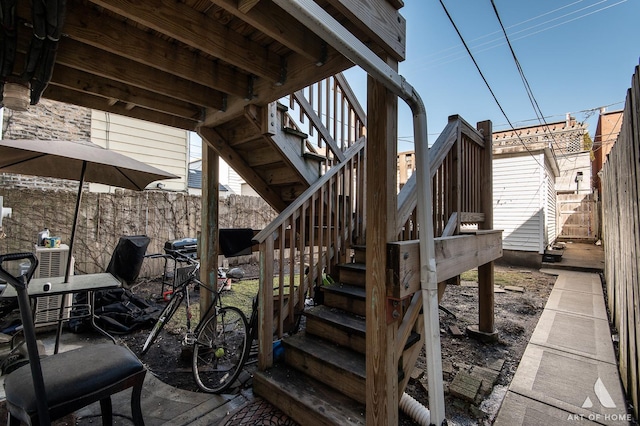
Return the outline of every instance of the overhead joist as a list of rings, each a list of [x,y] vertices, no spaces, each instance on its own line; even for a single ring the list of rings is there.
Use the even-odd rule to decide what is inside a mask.
[[[156,93],[97,76],[59,64],[54,69],[51,83],[66,88],[100,96],[163,113],[198,121],[203,118],[203,109],[193,104],[172,98],[160,95]]]
[[[283,70],[284,59],[260,44],[249,39],[242,34],[235,32],[228,27],[183,3],[171,0],[149,0],[142,2],[131,0],[92,0],[93,3],[124,17],[154,30],[169,37],[258,76],[267,79],[270,83],[283,84],[285,74]]]
[[[256,83],[255,88],[256,98],[253,103],[265,105],[297,91],[309,85],[309,75],[313,75],[315,81],[319,81],[343,71],[353,66],[351,61],[334,50],[330,50],[326,61],[320,68],[313,62],[299,55],[293,55],[288,58],[288,75],[285,84],[276,86],[260,78]],[[204,125],[213,126],[227,121],[232,118],[243,115],[245,106],[249,104],[247,100],[240,97],[229,97],[227,107],[224,111],[208,110],[205,118]]]
[[[44,95],[47,99],[112,113],[165,125],[186,130],[194,131],[199,123],[194,120],[190,120],[175,116],[154,111],[139,107],[127,109],[126,104],[120,102],[112,103],[106,98],[80,91],[76,91],[53,84],[50,84],[45,90]]]
[[[93,8],[74,1],[70,7],[65,22],[64,33],[67,37],[99,49],[200,84],[215,90],[238,96],[246,96],[250,75],[236,68],[229,67],[217,61],[195,54],[183,45],[161,38],[141,29],[114,18]],[[28,2],[18,2],[18,15],[27,20],[30,13]]]
[[[291,49],[298,54],[319,65],[323,64],[326,59],[328,47],[324,41],[283,10],[275,6],[270,2],[263,1],[253,5],[247,11],[243,11],[243,3],[236,0],[212,0],[212,2],[268,36]]]
[[[57,57],[57,63],[102,77],[178,99],[205,107],[217,109],[224,109],[224,94],[220,92],[193,82],[107,52],[101,51],[71,39],[62,39],[59,44],[59,49]]]

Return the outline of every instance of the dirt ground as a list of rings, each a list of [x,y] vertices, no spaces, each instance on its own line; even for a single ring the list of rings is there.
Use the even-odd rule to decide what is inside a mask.
[[[440,306],[442,357],[448,425],[484,425],[492,423],[552,288],[556,278],[528,268],[496,266],[495,321],[499,341],[492,343],[483,343],[469,337],[466,332],[467,327],[478,322],[478,290],[474,275],[465,275],[461,284],[448,286]],[[192,391],[199,391],[192,376],[190,353],[182,348],[181,339],[184,331],[183,320],[171,323],[163,330],[153,347],[144,356],[140,355],[141,348],[148,334],[148,329],[118,336],[119,341],[132,349],[143,361],[151,372],[164,382],[173,386]],[[423,349],[405,392],[428,407],[427,380],[424,373],[426,365]],[[162,304],[160,293],[161,285],[159,280],[149,280],[141,279],[132,288],[134,293]],[[480,389],[473,399],[457,391],[461,378],[470,377],[482,377]],[[244,279],[258,278],[257,265],[238,265],[245,273]],[[251,375],[256,366],[251,364],[241,376],[242,387],[251,387]],[[400,413],[400,424],[406,426],[415,424],[410,417]],[[55,425],[73,424],[73,420],[65,419]],[[194,292],[192,302],[197,304],[198,294]]]
[[[450,425],[491,424],[496,414],[552,288],[556,278],[531,269],[516,267],[496,266],[495,321],[499,341],[492,343],[483,343],[467,336],[466,327],[478,323],[478,289],[473,274],[459,285],[448,286],[440,306],[442,354],[447,416]],[[199,391],[192,377],[189,354],[182,350],[180,341],[182,330],[171,326],[163,331],[156,343],[142,359],[151,371],[166,383],[186,390]],[[491,370],[495,374],[484,380],[476,397],[473,401],[450,388],[459,373],[482,373]],[[423,373],[426,365],[423,351],[405,391],[424,405],[428,405],[427,380]],[[148,331],[142,330],[118,337],[138,355]],[[158,296],[160,284],[156,281],[139,282],[133,289],[135,293],[149,297]],[[257,278],[257,265],[239,265],[245,272],[245,279]],[[401,414],[400,425],[414,425],[410,418]],[[244,387],[251,386],[250,373],[254,366],[245,374]]]

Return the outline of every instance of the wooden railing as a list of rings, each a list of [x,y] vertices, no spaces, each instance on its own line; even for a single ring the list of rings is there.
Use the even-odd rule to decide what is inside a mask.
[[[482,186],[487,173],[491,173],[490,155],[485,152],[485,136],[471,126],[459,116],[451,116],[447,125],[429,152],[429,157],[432,183],[434,234],[436,238],[449,237],[460,233],[462,227],[481,228],[485,218],[486,201],[481,198],[487,195],[491,197],[492,191],[484,191]],[[416,223],[416,207],[417,201],[415,173],[403,187],[398,197],[398,241],[406,241],[418,239],[419,224]],[[412,330],[421,334],[424,326],[420,316],[423,302],[421,292],[417,291],[404,302],[402,320],[397,332],[395,346],[398,353],[402,353]],[[421,348],[417,348],[401,358],[405,379],[398,385],[400,394],[404,391],[410,375],[409,371],[415,364]],[[491,135],[487,135],[490,141]]]
[[[434,237],[458,234],[462,225],[473,226],[484,221],[482,202],[482,186],[484,140],[482,135],[468,123],[458,116],[451,116],[446,127],[429,151],[430,168],[432,181]],[[417,199],[415,173],[403,187],[398,196],[398,240],[404,241],[418,238],[418,228],[415,223]]]
[[[287,97],[283,101],[287,103],[289,108],[288,114],[284,115],[283,127],[294,129],[307,134],[308,138],[303,142],[302,153],[309,153],[325,157],[324,171],[345,160],[344,152],[364,136],[366,125],[366,114],[341,73],[318,82]]]
[[[324,273],[330,273],[336,264],[347,261],[352,246],[362,241],[365,227],[364,204],[362,198],[365,176],[364,137],[344,152],[345,160],[339,165],[333,167],[288,207],[268,226],[255,236],[254,241],[260,246],[259,329],[259,368],[264,369],[272,364],[272,343],[274,335],[281,337],[304,308],[305,296],[309,295],[314,285],[321,285]]]

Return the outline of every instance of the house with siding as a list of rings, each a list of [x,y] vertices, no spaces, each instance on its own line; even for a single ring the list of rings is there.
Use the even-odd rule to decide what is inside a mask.
[[[591,194],[591,179],[590,146],[585,142],[588,135],[586,125],[577,122],[573,117],[567,116],[565,120],[541,125],[524,127],[493,133],[494,224],[496,228],[503,229],[503,239],[504,259],[523,264],[540,265],[545,250],[559,238],[565,225],[570,228],[572,222],[562,211],[564,201],[558,202],[558,194],[583,197],[585,193]]]
[[[503,259],[508,262],[537,265],[541,262],[541,256],[548,245],[556,240],[556,200],[555,183],[560,173],[556,159],[548,143],[541,142],[527,147],[521,146],[494,146],[493,173],[494,226],[503,230]]]

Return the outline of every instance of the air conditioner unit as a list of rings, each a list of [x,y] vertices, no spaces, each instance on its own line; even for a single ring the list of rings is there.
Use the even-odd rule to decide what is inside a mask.
[[[60,277],[65,275],[65,270],[69,256],[69,247],[62,243],[59,248],[47,248],[39,246],[35,246],[35,254],[38,261],[38,266],[34,274],[33,278],[41,278]],[[36,312],[35,321],[36,327],[46,327],[57,324],[57,320],[59,316],[59,310],[64,296],[65,299],[65,306],[70,307],[72,304],[72,294],[64,295],[59,295],[42,297],[36,298]],[[70,310],[67,308],[63,314],[63,319],[68,319]],[[73,273],[73,264],[71,273]]]

